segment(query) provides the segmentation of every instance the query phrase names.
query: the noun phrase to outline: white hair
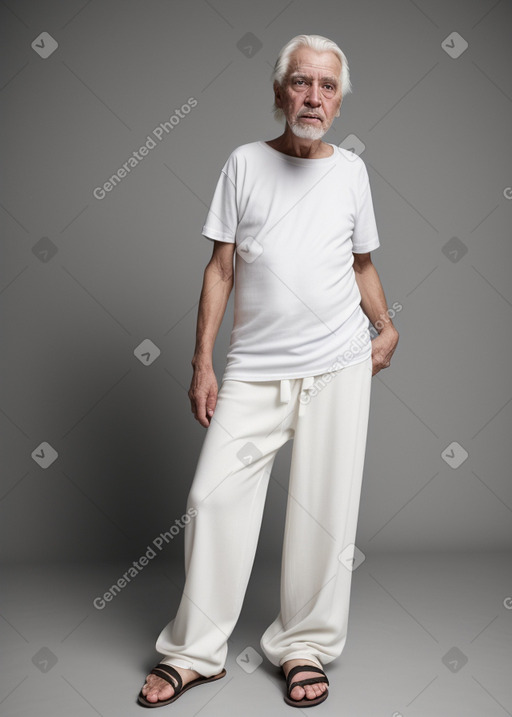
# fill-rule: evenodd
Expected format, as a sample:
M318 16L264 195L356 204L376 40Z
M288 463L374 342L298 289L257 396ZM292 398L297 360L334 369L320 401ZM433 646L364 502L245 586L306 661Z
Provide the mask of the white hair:
M291 39L281 50L276 61L271 77L272 82L282 86L288 71L291 56L294 51L303 46L308 47L318 52L322 52L331 51L337 56L341 63L341 71L339 80L341 85L342 101L344 96L352 91L349 68L346 56L336 43L325 37L318 35L311 35L301 34ZM273 111L276 120L280 121L284 118L284 114L281 108L277 107L274 100Z

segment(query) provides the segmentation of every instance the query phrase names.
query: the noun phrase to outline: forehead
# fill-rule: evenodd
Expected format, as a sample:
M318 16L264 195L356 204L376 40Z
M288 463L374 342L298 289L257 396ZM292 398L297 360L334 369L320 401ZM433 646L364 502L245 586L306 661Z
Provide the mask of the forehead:
M339 78L341 70L341 63L338 57L331 51L319 52L307 47L300 47L294 51L290 57L288 68L288 75L295 73L302 73L320 77L327 75L332 75Z

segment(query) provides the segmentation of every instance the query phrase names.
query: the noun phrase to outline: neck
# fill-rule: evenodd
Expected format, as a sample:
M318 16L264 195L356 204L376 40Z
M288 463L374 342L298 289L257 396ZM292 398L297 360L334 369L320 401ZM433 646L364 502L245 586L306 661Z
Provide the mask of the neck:
M332 155L332 148L320 139L315 140L307 138L296 137L287 123L285 130L281 136L269 142L268 144L279 151L289 155L301 158L318 158L327 157Z

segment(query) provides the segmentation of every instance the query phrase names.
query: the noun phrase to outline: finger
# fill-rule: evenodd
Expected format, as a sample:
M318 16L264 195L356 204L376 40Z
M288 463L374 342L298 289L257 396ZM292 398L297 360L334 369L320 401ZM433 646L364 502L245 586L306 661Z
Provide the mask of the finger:
M203 426L208 425L206 414L206 405L205 401L196 401L197 418Z
M204 425L199 416L198 405L196 401L191 399L191 410L193 414L195 419L203 425Z
M213 416L214 411L216 406L217 399L215 395L211 396L210 395L206 403L206 410L209 417Z

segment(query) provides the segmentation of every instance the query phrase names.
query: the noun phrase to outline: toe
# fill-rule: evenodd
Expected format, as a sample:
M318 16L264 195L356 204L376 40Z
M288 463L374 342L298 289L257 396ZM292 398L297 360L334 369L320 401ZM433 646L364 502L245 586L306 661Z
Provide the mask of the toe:
M327 683L323 682L305 684L304 686L298 685L292 688L290 695L291 699L297 701L301 701L305 699L309 700L313 700L316 698L321 696L327 690ZM298 679L306 679L315 677L316 674L305 670L294 677Z
M301 686L296 686L291 690L290 695L291 699L298 701L304 699L306 693L305 692L303 687Z
M325 683L319 683L315 684L305 686L306 696L307 699L314 699L321 696L325 690L326 686Z
M157 703L155 702L166 700L172 697L174 693L173 689L171 685L167 685L166 687L160 688L154 688L150 690L146 696L146 699L150 702Z
M149 675L147 680L148 687L143 688L142 692L148 701L154 703L169 699L173 696L174 692L173 686L164 680L153 675Z
M316 696L316 692L313 685L307 685L305 688L306 698L311 700L315 698Z

